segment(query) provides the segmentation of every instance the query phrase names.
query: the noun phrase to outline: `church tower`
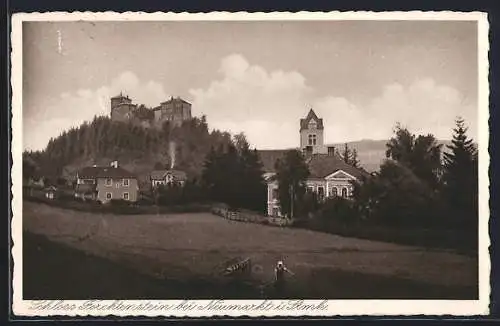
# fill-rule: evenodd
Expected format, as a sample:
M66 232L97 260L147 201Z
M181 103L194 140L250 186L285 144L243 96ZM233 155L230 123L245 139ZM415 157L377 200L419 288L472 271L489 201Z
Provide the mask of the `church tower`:
M300 119L300 148L307 153L312 154L320 153L324 153L327 149L324 145L324 132L323 119L320 119L311 108L305 119Z

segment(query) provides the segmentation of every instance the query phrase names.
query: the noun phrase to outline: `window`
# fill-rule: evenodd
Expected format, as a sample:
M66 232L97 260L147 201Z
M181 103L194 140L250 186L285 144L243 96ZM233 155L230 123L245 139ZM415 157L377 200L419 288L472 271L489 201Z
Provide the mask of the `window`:
M123 195L123 199L125 200L129 200L129 193L128 192L124 192Z
M278 216L280 215L280 211L278 207L273 207L272 214L274 216Z
M310 186L307 187L307 192L309 193L313 193L314 191L314 187Z
M338 196L338 191L336 187L332 187L330 190L330 195L333 197Z
M279 198L278 189L273 189L272 192L271 196L272 194L271 200L277 200Z
M107 178L105 182L106 186L111 186L112 184L112 179L111 178Z
M112 200L112 193L111 192L107 192L106 195L106 199L110 200L111 198Z
M123 186L128 187L129 185L129 179L123 179Z
M342 197L347 198L348 194L348 189L344 187L343 189L342 187Z
M318 196L319 200L323 200L324 198L324 187L320 186L318 188Z
M309 129L316 129L317 127L317 125L315 121L310 121L309 125Z
M312 134L310 135L308 135L308 144L310 145L314 145L312 146L316 145L316 135Z

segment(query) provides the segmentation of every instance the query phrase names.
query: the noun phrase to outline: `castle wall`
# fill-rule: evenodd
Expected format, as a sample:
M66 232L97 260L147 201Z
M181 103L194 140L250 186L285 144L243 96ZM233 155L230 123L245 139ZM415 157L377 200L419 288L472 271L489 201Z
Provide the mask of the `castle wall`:
M133 104L123 103L111 109L111 119L114 121L120 121L125 122L133 118L132 113L135 109L137 107Z
M179 125L185 120L191 119L191 104L184 101L179 98L172 98L168 101L161 103L159 107L153 110L151 117L152 121L149 119L143 119L142 114L136 118L134 111L138 108L128 97L122 96L111 98L111 119L114 121L131 121L138 122L135 120L140 120L139 122L145 126L152 126L150 125L161 126L166 121L172 121L175 125Z

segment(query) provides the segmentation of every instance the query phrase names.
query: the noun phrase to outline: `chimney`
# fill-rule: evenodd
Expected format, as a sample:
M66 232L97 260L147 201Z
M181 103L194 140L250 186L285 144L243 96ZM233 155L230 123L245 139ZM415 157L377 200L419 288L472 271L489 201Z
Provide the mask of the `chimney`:
M112 161L110 165L115 168L119 167L118 166L118 161L113 161L113 163Z

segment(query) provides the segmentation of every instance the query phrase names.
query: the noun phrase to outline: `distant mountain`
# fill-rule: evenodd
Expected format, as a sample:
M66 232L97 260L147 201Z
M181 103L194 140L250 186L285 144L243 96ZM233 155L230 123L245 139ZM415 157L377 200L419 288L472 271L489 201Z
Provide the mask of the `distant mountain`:
M360 165L364 168L369 172L377 171L382 163L386 157L385 153L388 140L377 140L363 139L363 140L347 142L349 148L355 148L358 153L358 158L360 161ZM439 143L443 145L443 150L446 151L447 149L445 145L450 145L452 141L446 140L440 140ZM329 146L334 146L341 151L345 143L336 143Z

